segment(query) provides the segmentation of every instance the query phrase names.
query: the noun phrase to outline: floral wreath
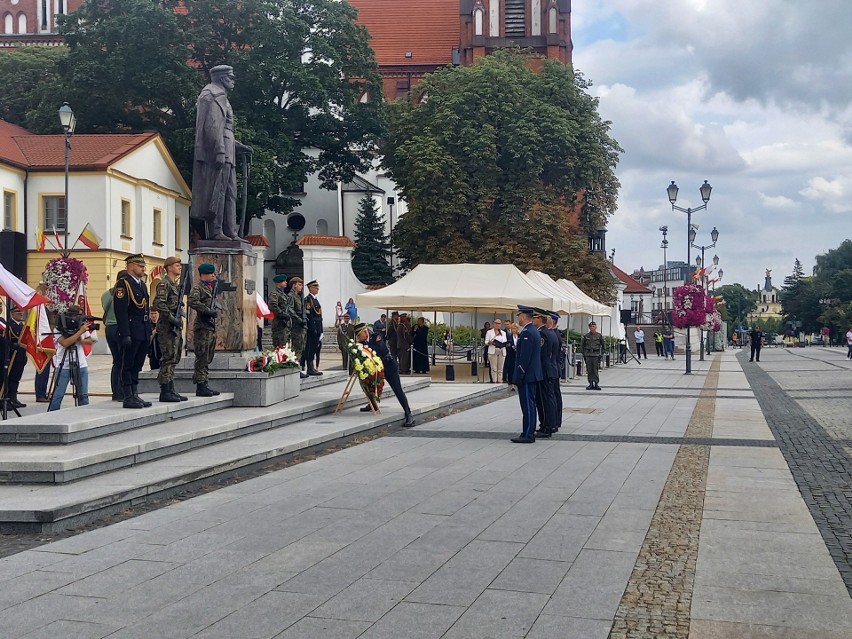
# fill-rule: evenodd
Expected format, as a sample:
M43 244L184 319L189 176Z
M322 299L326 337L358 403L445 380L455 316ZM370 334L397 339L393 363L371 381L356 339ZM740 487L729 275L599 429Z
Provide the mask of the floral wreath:
M77 302L77 292L80 284L86 284L88 280L88 274L84 263L80 259L69 257L60 257L48 260L43 275L43 280L45 287L45 296L51 301L46 306L49 311L63 313L72 305Z
M370 348L365 345L350 339L347 343L347 352L354 372L357 376L361 386L370 401L375 405L379 404L385 381L384 365L381 358Z

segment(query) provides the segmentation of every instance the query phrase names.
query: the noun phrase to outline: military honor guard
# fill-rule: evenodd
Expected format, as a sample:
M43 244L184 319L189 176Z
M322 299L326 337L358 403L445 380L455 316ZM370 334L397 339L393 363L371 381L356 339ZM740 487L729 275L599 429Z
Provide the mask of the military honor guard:
M303 288L303 280L299 277L295 276L289 280L289 290L287 301L287 312L290 319L291 342L293 350L304 368L306 364L305 351L307 327L307 323L304 310L304 302L302 294ZM308 375L301 371L300 376L305 379Z
M160 390L159 402L175 402L186 401L188 398L177 393L174 387L174 370L180 360L183 343L183 324L181 316L182 304L182 264L178 257L170 257L165 260L163 279L158 283L151 309L159 313L156 325L156 338L160 353L158 379Z
M216 277L214 264L204 263L198 266L199 276L189 295L188 304L196 313L193 325L193 342L195 354L195 363L192 381L196 384L196 396L203 397L219 396L220 392L212 389L208 385L209 367L215 353L215 323L218 316L218 312L214 304L213 289Z
M272 339L274 348L284 346L290 342L290 319L287 309L287 303L288 295L287 291L288 285L287 276L284 274L279 274L273 277L273 290L269 293L268 306L270 310L274 315L271 325L272 331Z
M152 405L138 396L138 384L139 374L147 356L152 329L149 312L150 311L148 289L142 278L145 274L145 259L141 253L126 257L126 275L116 282L113 295L113 305L122 355L121 378L124 391L123 407L135 409L148 407Z
M25 347L19 343L24 328L23 319L23 311L13 303L10 303L10 320L4 332L0 332L0 340L5 342L4 338L8 336L10 351L8 355L8 371L0 371L0 385L4 380L2 372L6 372L5 383L7 385L6 394L8 401L8 406L15 409L25 408L26 404L19 401L18 396L19 386L27 361L27 356ZM5 354L0 359L0 367L7 365ZM0 304L0 311L2 311L2 304Z
M538 332L541 340L541 350L540 355L543 377L537 386L537 399L536 406L539 417L540 425L537 435L545 438L550 437L558 428L558 420L556 395L559 372L556 352L559 348L559 340L547 326L547 321L550 316L548 311L536 308L533 315L533 324Z
M586 365L588 382L587 390L601 390L599 383L599 375L600 361L605 349L605 344L603 336L597 332L597 323L593 321L588 324L589 332L584 335L581 341L581 351Z
M307 284L309 293L304 300L304 306L306 321L306 335L305 354L302 360L302 367L306 367L308 376L323 375L315 366L315 360L320 349L323 332L323 325L321 305L317 297L319 285L315 279Z
M550 312L547 324L548 329L553 333L555 340L555 352L553 353L554 365L557 372L557 377L550 382L553 385L556 402L556 419L555 432L561 427L563 411L563 401L560 384L560 378L562 377L564 362L562 347L563 347L561 335L557 326L559 318L558 313Z
M344 312L341 321L337 327L337 343L342 355L342 359L343 369L351 372L350 361L348 350L348 342L355 339L354 325L351 321L351 318L348 312Z
M541 337L532 322L534 308L519 305L518 320L523 329L519 332L516 348L516 361L512 381L517 386L522 415L522 432L520 436L510 440L515 443L534 443L535 439L536 411L535 401L536 397L536 386L543 378L543 374L541 362Z
M388 348L385 336L378 332L371 334L367 323L357 323L354 328L357 341L365 344L375 352L382 360L384 368L385 379L393 391L404 412L404 420L403 427L409 428L415 425L409 404L401 383L397 361L391 354ZM368 405L359 409L363 412L369 412L373 409Z

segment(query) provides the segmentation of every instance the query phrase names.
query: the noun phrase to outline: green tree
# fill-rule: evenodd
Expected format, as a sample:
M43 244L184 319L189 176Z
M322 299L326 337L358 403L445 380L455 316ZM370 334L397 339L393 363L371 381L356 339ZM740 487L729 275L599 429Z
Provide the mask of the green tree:
M207 70L220 63L233 66L238 80L230 98L236 114L237 137L255 149L249 195L249 215L261 216L267 208L285 214L299 203L292 195L301 192L308 175L317 171L324 187L330 188L367 167L374 157L377 139L382 130L382 90L367 30L353 22L357 12L347 3L333 0L201 0L180 3L176 0L88 0L81 8L65 17L60 26L70 51L62 67L72 91L68 96L83 131L122 132L153 129L162 132L186 179L191 176L195 121L195 104L199 90L207 81Z
M389 262L391 254L391 244L386 232L375 201L369 194L365 194L360 203L358 215L356 222L355 233L356 248L353 253L352 264L354 273L359 280L365 284L371 285L391 283L394 278Z
M721 306L721 312L723 319L729 323L729 330L735 330L740 324L746 324L746 316L750 313L755 310L758 297L758 293L748 289L739 283L735 283L717 287L714 292L716 296L720 296L724 301L724 305Z
M32 46L19 48L0 55L0 83L6 87L15 87L15 90L0 92L0 118L36 133L56 133L61 131L58 115L58 110L65 98L65 83L60 70L60 62L67 56L67 49L60 47L40 47Z
M524 271L533 268L573 280L596 298L609 301L613 287L604 256L588 254L587 233L602 227L615 207L618 184L614 171L621 150L609 134L609 124L599 118L596 100L587 94L588 83L570 67L554 61L543 61L540 72L531 71L532 57L524 52L502 50L485 57L470 67L450 67L427 76L417 88L412 102L398 101L391 106L383 162L402 192L409 209L394 230L393 241L405 269L422 262L443 263L463 262L486 263L512 262Z

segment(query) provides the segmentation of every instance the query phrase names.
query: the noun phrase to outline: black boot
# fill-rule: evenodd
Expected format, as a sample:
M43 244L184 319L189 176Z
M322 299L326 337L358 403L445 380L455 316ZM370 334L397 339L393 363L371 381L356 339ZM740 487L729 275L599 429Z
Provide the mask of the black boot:
M180 397L176 396L171 390L169 383L159 385L161 389L159 397L159 402L181 402Z
M169 382L169 388L172 393L182 401L188 401L188 397L180 394L176 392L173 380Z
M314 367L310 365L307 368L307 375L310 376L319 376L323 375L323 373L319 371Z
M402 426L405 428L410 428L415 426L415 425L412 414L408 411L406 412L405 413L405 420Z
M141 409L145 407L143 401L134 394L132 386L124 386L124 393L123 408Z
M197 384L196 387L196 396L203 397L210 397L217 396L221 393L210 388L206 380Z
M12 407L18 409L27 407L25 406L27 405L19 401L17 396L19 384L18 382L12 383L10 381L9 385L8 398Z
M132 393L138 400L142 402L144 408L151 407L152 403L145 400L140 397L138 393L138 385L134 384L132 387Z

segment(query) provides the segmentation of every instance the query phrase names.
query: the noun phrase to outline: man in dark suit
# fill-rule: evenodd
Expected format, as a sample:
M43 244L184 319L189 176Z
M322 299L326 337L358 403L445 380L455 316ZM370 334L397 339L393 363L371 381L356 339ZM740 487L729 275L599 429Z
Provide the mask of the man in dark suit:
M557 378L549 380L553 386L556 402L556 421L555 430L558 431L561 426L563 413L563 401L561 392L560 379L563 375L564 369L564 362L562 338L558 328L559 315L551 311L547 324L548 328L553 334L555 341L555 350L552 354L553 358L553 364L557 372Z
M114 290L114 309L122 351L122 364L121 377L124 390L123 408L143 408L151 406L150 402L145 401L140 398L137 391L139 375L146 358L152 330L149 314L149 297L147 285L141 280L145 273L145 260L143 254L136 254L125 258L127 275L117 281Z
M320 350L323 331L323 322L321 305L317 297L319 285L317 280L313 280L307 284L309 293L304 300L304 306L307 323L305 354L302 359L302 365L307 367L307 376L319 376L323 374L315 367L316 354Z
M523 419L523 431L520 437L512 438L513 443L535 443L535 422L536 410L535 406L536 386L543 378L541 362L541 337L531 322L533 314L533 309L526 306L519 306L519 322L522 326L516 349L516 363L512 382L517 386Z
M537 434L542 437L550 437L558 428L557 402L556 395L559 373L558 361L559 341L555 334L547 325L550 313L541 309L535 309L533 322L541 337L541 357L543 377L542 381L538 384L537 403L540 419L540 427Z

